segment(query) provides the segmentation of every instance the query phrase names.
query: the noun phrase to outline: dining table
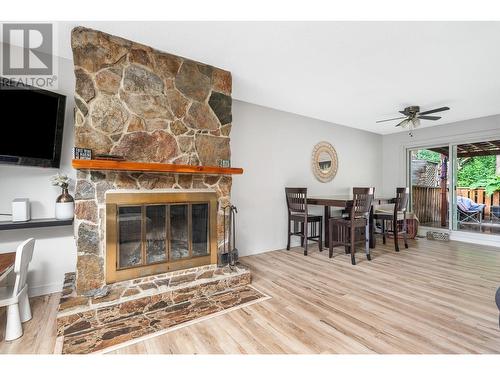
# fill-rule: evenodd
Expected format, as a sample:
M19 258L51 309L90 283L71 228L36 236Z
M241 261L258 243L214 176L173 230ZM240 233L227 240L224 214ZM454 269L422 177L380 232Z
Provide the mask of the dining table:
M341 195L333 195L307 196L307 204L309 205L324 206L324 235L325 247L329 247L329 238L330 238L328 222L331 217L331 207L342 208L340 209L348 210L353 205L353 197L347 194ZM383 204L392 202L395 198L375 197L373 200L367 225L369 245L370 248L375 248L376 244L375 231L375 226L373 214L373 209L374 205Z
M15 252L9 252L11 253L6 253L0 254L0 283L7 277L10 272L14 267L15 260L16 254Z

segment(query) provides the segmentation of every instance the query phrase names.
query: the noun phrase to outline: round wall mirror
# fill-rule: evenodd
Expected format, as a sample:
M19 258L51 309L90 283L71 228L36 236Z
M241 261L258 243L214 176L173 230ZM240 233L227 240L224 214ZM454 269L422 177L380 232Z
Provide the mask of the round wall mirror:
M315 176L319 181L324 182L328 182L332 180L335 176L337 172L338 166L337 154L334 148L330 143L326 142L319 142L314 148L312 154L312 169Z

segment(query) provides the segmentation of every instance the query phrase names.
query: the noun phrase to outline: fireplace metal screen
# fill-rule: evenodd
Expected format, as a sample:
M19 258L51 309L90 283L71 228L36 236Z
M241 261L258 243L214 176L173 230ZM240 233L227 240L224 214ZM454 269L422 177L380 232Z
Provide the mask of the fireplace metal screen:
M216 217L217 203L215 193L107 193L106 198L106 279L108 283L174 270L216 263Z

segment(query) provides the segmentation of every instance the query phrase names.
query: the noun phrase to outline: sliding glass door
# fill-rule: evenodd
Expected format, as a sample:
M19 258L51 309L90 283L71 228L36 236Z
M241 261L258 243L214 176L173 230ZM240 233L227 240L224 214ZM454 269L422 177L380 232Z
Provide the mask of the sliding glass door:
M449 228L449 213L448 209L449 195L449 147L445 145L422 148L410 149L408 153L408 162L410 194L410 209L415 213L419 220L421 225L426 227L445 228Z
M453 224L451 229L466 232L500 235L500 140L489 140L478 142L457 144L452 147L455 175L454 191L452 207L454 211L452 218Z
M425 227L449 229L457 231L500 235L500 139L468 143L435 145L409 149L407 153L408 167L408 184L411 188L410 207L419 219L421 226Z

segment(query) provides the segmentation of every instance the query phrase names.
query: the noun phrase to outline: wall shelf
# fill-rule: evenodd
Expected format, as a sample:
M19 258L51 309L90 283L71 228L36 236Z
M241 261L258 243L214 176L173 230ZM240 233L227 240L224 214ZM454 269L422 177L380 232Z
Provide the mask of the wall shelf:
M243 168L228 168L208 166L180 165L175 164L147 163L126 161L104 160L94 160L72 159L72 167L79 170L98 170L121 171L141 172L164 173L195 174L231 175L236 174L243 174Z
M54 218L44 218L42 219L33 219L28 221L22 222L4 221L0 221L0 231L5 230L23 229L30 228L53 227L60 226L64 226L73 225L73 219L67 220L58 220Z

